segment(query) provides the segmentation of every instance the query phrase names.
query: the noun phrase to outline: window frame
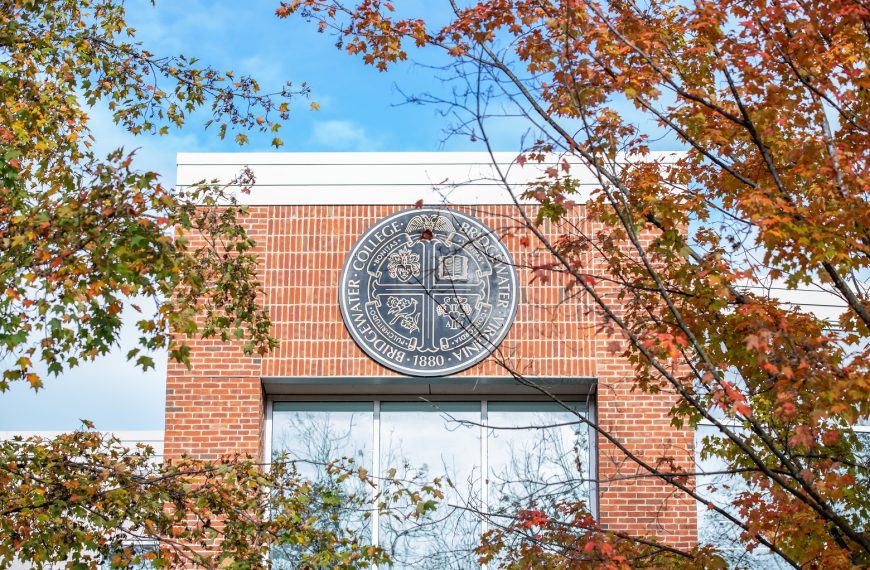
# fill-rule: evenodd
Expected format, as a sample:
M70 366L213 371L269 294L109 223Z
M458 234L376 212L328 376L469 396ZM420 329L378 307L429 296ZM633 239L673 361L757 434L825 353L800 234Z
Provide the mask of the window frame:
M378 384L367 385L368 390L362 391L351 389L344 393L307 391L295 394L268 394L264 399L263 454L267 470L273 455L273 421L275 404L286 402L369 402L373 403L372 446L372 473L380 473L381 402L397 402L423 401L432 403L443 402L480 402L480 455L483 473L489 469L488 402L555 402L552 398L536 394L507 393L491 389L476 393L470 393L461 389L454 393L423 394L417 393L387 393L377 390ZM599 506L599 447L597 433L593 427L587 424L589 448L589 481L590 509L596 521L600 521ZM570 393L560 393L556 395L563 402L582 403L585 407L586 416L593 424L597 424L597 403L594 389L584 394ZM489 508L489 478L482 475L479 489L484 510ZM374 511L371 522L371 544L379 544L380 534L379 514ZM487 519L481 519L481 534L488 530ZM360 388L359 383L352 388ZM457 383L460 388L463 383Z

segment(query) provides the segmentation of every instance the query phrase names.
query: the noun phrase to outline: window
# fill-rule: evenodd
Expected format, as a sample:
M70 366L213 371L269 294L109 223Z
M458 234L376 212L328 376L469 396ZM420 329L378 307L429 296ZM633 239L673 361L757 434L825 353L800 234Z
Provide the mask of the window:
M696 489L705 501L697 501L698 527L698 539L701 544L714 546L732 567L753 570L782 570L792 567L765 547L759 545L752 551L747 550L745 541L741 539L742 529L714 510L708 509L705 505L708 501L741 519L738 508L735 503L741 493L750 490L750 486L740 474L726 472L728 465L724 460L718 457L703 457L704 441L708 438L712 440L725 437L712 423L702 422L697 428L695 434L695 449L697 470L701 475L696 476ZM855 450L858 456L865 458L870 447L870 422L866 421L851 427L862 448ZM744 428L738 425L730 424L729 428L740 434Z
M158 553L159 549L159 545L155 542L137 542L135 543L130 543L124 546L131 548L134 555L143 555L152 552ZM142 560L138 562L125 567L130 570L151 570L157 567L149 560ZM110 556L109 558L105 560L101 566L102 570L110 570L112 567L112 560Z
M785 570L788 566L764 547L760 546L750 552L740 538L741 530L716 511L708 509L703 502L699 501L697 507L699 543L714 546L726 560L730 567L751 570ZM700 474L696 478L696 489L701 496L727 511L737 515L733 502L740 493L748 489L745 480L739 475L722 473L727 466L723 460L717 457L702 458L701 452L704 447L704 439L723 437L712 424L702 423L697 428L695 434L695 449L697 470ZM739 432L739 426L730 426Z
M342 512L340 521L366 539L387 549L395 563L393 568L450 569L479 568L473 550L489 525L505 521L518 509L534 505L545 510L552 507L552 497L594 500L589 481L594 470L590 448L590 430L574 413L554 402L476 401L314 401L274 402L271 417L271 453L273 458L283 452L296 461L301 474L316 481L325 476L321 464L330 459L353 457L356 464L381 476L393 467L401 478L429 480L439 477L451 481L437 511L424 521L409 523L385 516L368 518L357 512ZM278 567L291 567L298 553L283 551L272 555ZM347 480L348 493L367 493L358 480ZM586 404L572 403L568 405L581 414L587 414Z

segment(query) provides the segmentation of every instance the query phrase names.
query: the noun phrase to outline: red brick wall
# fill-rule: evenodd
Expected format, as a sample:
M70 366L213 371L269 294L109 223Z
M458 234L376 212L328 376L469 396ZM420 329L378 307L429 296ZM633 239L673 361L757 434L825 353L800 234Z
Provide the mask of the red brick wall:
M260 377L399 376L372 361L357 347L344 328L338 307L337 284L345 256L359 236L373 223L403 206L251 206L247 223L262 258L260 277L280 347L261 359L244 356L237 346L211 341L192 341L192 370L171 363L167 380L166 455L169 459L185 453L208 459L233 452L261 453L264 400ZM606 333L590 299L576 291L567 293L559 278L533 279L533 267L549 260L545 254L525 245L513 206L480 206L457 208L475 216L502 235L518 266L522 293L515 322L497 354L458 376L507 376L504 364L528 376L559 377L594 377L598 379L598 415L602 426L622 441L634 452L653 463L664 453L686 466L691 464L693 435L670 428L667 412L675 397L667 394L650 395L631 390L632 369ZM611 528L664 537L672 543L687 546L695 539L695 505L653 478L623 479L642 470L612 446L600 441L600 520ZM583 218L583 208L577 207L572 220L583 232L594 230ZM590 252L584 263L594 270L599 266ZM600 281L601 292L613 294L612 287ZM557 227L544 229L558 234Z

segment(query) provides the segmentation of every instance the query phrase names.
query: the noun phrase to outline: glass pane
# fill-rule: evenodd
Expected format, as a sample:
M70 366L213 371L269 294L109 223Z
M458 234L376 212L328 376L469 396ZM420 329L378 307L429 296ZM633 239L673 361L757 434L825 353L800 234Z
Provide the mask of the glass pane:
M590 478L589 427L574 414L554 402L488 402L489 510L498 522L498 516L512 517L520 509L537 508L555 516L553 506L556 502L584 500L589 506ZM571 404L578 413L585 414L584 404Z
M862 495L866 496L866 491L870 486L870 431L866 431L866 426L860 431L854 431L859 444L855 451L855 462L859 467L855 469L856 475L856 481L855 485L862 490ZM856 526L864 532L870 531L870 516L867 516L868 509L860 509L850 513ZM863 425L867 425L866 421Z
M465 403L385 402L381 404L381 472L386 473L391 467L396 468L398 477L431 481L436 477L449 478L455 488L444 485L445 496L437 510L424 520L405 522L386 517L381 518L380 545L390 552L395 562L393 568L436 569L480 569L472 552L479 540L481 529L478 517L464 506L479 506L481 469L480 464L480 402Z
M140 544L130 545L135 555L143 555L149 552L158 552L159 548L157 544L147 543L142 543ZM151 570L156 568L154 562L147 560L143 560L139 562L131 564L125 567L129 570ZM112 567L112 557L110 557L102 563L101 568L103 570L110 570ZM26 567L22 565L21 568Z
M788 566L764 547L759 545L750 552L741 538L742 530L716 511L706 507L705 503L710 502L740 518L734 503L748 487L744 478L736 473L723 473L727 468L727 463L719 457L713 456L702 458L702 453L706 445L704 440L714 441L722 436L718 429L709 425L699 425L695 432L695 452L696 468L701 475L696 476L696 490L703 500L697 502L698 526L698 539L701 544L714 546L720 555L728 562L729 567L750 570L784 570Z
M327 472L325 465L328 461L344 458L353 459L355 466L372 470L373 416L373 402L289 402L275 404L273 410L272 460L276 460L285 454L286 459L294 461L300 474L313 482L322 491L337 492L345 496L370 497L371 489L357 477L350 477L338 484ZM364 542L372 541L367 505L351 504L349 500L338 512L317 511L319 523L345 536L352 533ZM273 567L283 569L298 568L301 551L291 546L282 546L272 550Z

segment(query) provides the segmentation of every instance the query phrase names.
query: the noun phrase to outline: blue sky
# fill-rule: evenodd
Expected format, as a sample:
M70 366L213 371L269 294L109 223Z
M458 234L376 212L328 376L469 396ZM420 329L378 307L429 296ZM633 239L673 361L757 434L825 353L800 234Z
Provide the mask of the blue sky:
M311 99L319 104L320 111L312 111L307 100L298 99L292 107L292 115L280 134L286 145L281 151L435 151L484 150L480 143L462 137L444 140L446 123L433 106L402 105L402 93L445 92L445 86L428 65L438 65L438 53L414 53L415 63L398 64L387 73L380 73L335 48L333 39L297 18L278 20L274 15L278 0L226 1L159 1L153 8L148 0L132 0L128 3L129 23L137 29L137 39L157 55L190 54L219 69L255 75L265 90L278 89L286 81L311 85ZM115 353L48 380L38 394L20 384L0 396L0 430L58 430L78 427L80 418L92 419L100 429L161 429L163 425L165 358L158 355L158 369L143 373L126 362L121 347ZM134 138L114 126L107 110L98 107L91 112L92 128L100 148L106 151L121 146L138 149L139 168L158 171L169 185L174 183L176 152L239 151L235 143L219 140L214 131L206 131L195 117L182 129L159 138ZM491 133L497 150L517 150L526 125L520 120L510 119L494 124ZM440 18L432 6L444 3L403 0L402 9L425 15L431 20ZM270 151L269 138L254 138L244 151Z

